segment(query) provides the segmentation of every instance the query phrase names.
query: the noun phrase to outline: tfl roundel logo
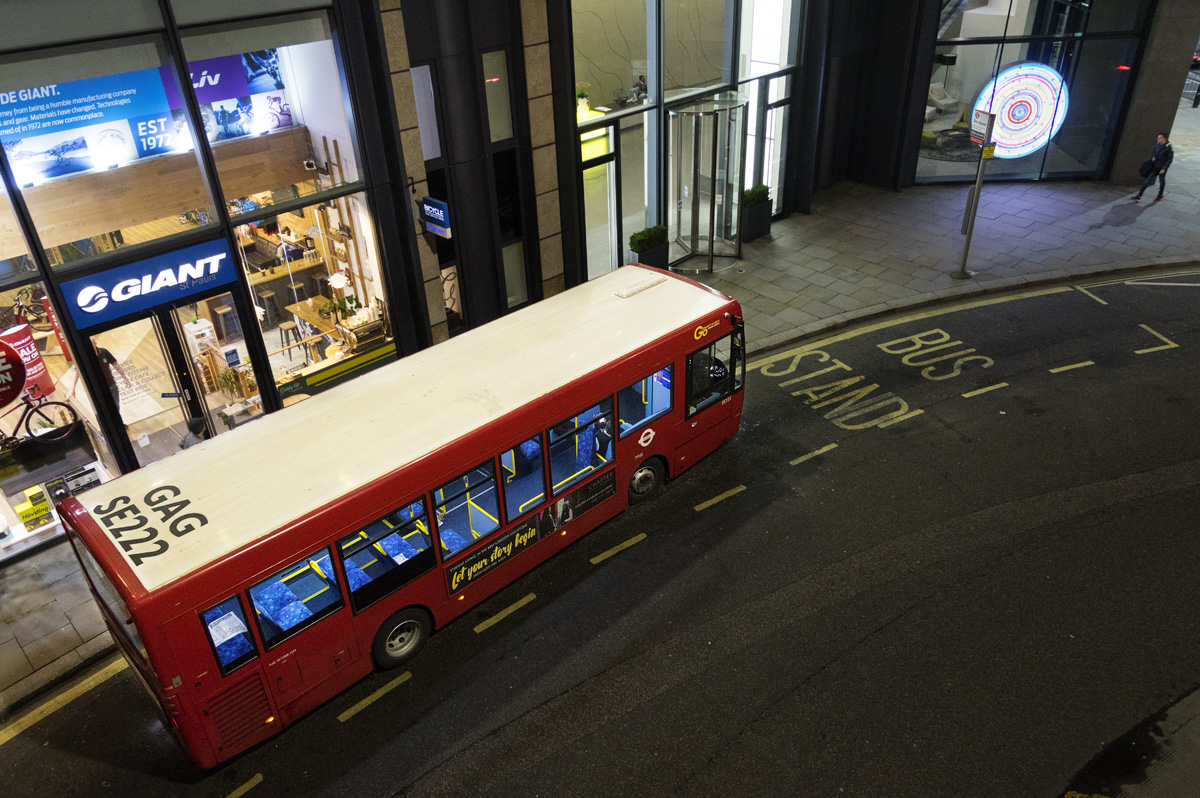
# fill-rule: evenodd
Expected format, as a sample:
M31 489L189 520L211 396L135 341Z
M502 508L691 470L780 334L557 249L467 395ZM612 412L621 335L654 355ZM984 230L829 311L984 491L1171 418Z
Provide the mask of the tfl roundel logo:
M639 437L638 442L641 447L648 447L655 437L655 433L653 429L649 428L644 430Z
M77 306L82 310L89 313L95 313L104 309L109 303L109 296L104 290L96 286L86 286L81 290L77 296L76 301Z

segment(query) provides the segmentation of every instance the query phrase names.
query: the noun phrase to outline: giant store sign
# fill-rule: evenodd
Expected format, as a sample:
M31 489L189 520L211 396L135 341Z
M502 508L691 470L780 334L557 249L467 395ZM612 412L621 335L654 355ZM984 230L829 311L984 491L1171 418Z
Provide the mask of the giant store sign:
M164 304L175 303L213 288L233 283L236 279L235 266L226 242L220 239L118 267L104 272L64 283L61 288L76 328L83 330Z

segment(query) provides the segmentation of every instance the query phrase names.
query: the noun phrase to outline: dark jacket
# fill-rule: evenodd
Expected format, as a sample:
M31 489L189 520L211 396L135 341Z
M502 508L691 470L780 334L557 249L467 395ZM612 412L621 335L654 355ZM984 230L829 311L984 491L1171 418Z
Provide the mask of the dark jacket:
M1156 172L1168 170L1171 165L1173 160L1173 150L1170 141L1162 144L1155 144L1154 153L1152 158Z

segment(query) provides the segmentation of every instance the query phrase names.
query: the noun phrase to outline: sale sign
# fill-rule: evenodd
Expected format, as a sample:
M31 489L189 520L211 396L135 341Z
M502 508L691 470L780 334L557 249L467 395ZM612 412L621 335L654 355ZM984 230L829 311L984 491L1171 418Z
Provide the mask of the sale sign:
M16 401L22 394L25 388L26 378L26 371L24 363L15 348L5 341L0 340L0 407L4 407Z

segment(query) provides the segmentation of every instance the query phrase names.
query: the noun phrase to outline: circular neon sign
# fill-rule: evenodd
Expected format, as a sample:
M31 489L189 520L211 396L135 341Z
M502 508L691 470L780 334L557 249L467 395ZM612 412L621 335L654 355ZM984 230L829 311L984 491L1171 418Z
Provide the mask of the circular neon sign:
M1045 146L1061 127L1069 106L1068 93L1060 74L1050 67L1036 63L1023 63L1006 69L984 87L975 104L974 109L996 114L993 130L993 140L996 146L995 157L1009 159L1023 157Z

